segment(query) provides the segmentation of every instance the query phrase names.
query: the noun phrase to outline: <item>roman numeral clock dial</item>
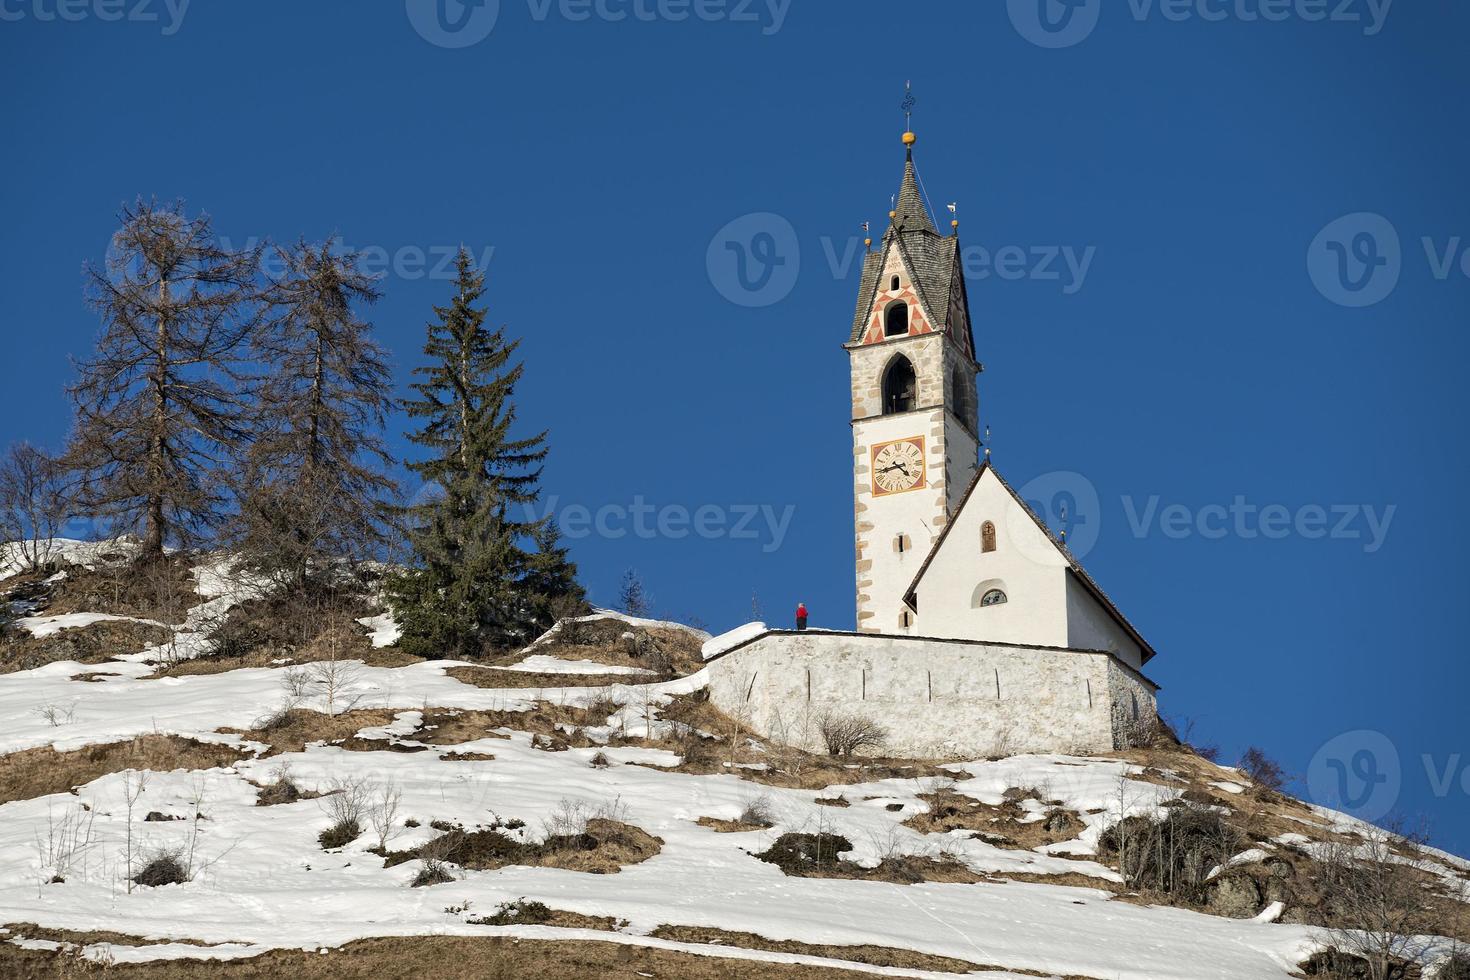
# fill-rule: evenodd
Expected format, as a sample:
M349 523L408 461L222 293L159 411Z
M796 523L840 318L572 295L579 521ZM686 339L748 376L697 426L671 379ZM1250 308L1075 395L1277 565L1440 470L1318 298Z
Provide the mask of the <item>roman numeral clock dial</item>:
M924 443L922 437L911 437L875 446L872 451L872 476L873 492L875 496L889 495L922 488L925 484L924 459Z

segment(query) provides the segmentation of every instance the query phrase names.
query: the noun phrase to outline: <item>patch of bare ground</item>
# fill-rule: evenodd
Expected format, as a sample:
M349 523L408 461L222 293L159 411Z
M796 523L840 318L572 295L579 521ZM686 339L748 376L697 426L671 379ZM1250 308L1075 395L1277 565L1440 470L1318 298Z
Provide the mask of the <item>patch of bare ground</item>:
M110 556L93 568L70 564L64 566L65 577L48 586L43 615L51 616L86 612L135 617L176 625L185 621L189 608L201 602L192 568L192 560L188 555L174 554L155 561L136 562L123 555Z
M248 730L225 728L218 729L219 733L235 735L251 741L268 744L271 748L263 755L272 756L287 752L301 752L309 742L339 743L352 738L365 728L386 726L393 721L396 711L388 709L358 709L331 715L306 709L295 708L278 714ZM387 749L387 744L371 743L372 750Z
M429 709L425 711L420 729L412 736L414 740L432 745L452 745L485 738L509 738L495 730L504 729L524 732L563 743L562 747L587 747L593 744L580 730L583 726L604 724L607 713L599 714L600 708L583 708L538 701L529 711L496 711Z
M611 617L588 620L562 620L548 639L529 650L506 651L486 661L492 666L513 664L529 653L543 654L570 661L582 660L614 666L641 668L655 672L648 680L659 680L688 675L702 669L701 641L690 631L675 628L635 626Z
M989 805L968 796L947 790L919 795L930 809L904 821L905 826L922 833L947 833L954 830L971 830L993 846L1017 850L1032 850L1047 845L1074 839L1086 828L1078 814L1053 803L1039 819L1022 805L1022 800L1036 797L1032 792L1019 790L1008 791L1001 805Z
M0 641L0 674L33 669L52 663L74 661L85 664L101 664L117 656L141 652L145 648L163 643L172 635L170 631L155 625L124 620L98 622L87 626L64 629L45 637L36 637L21 629L7 631L6 639Z
M619 674L586 674L540 673L479 666L457 665L446 669L445 673L462 683L481 688L492 689L537 690L606 687L621 684L637 684L653 679Z
M738 720L729 717L709 702L707 692L676 696L657 710L660 718L673 724L671 732L660 739L621 739L620 743L664 749L683 757L679 766L658 768L695 775L732 774L748 781L781 788L815 790L887 779L953 778L953 774L941 769L938 761L858 757L848 759L815 754L760 739Z
M727 820L706 816L698 818L697 825L711 829L718 833L746 833L769 829L769 825L765 824L732 820Z
M207 947L206 943L190 939L166 939L141 937L108 931L80 931L39 926L33 923L7 923L0 927L8 931L10 935L45 941L83 945L97 943L107 943L120 946L146 946L161 942L166 942Z
M1047 976L1052 975L986 965L958 959L896 948L870 945L823 945L781 940L771 940L756 934L706 927L661 925L650 933L651 937L692 944L717 945L785 953L848 961L879 967L959 974L975 972L997 972L1003 969L1022 975Z
M511 866L547 867L596 874L616 874L624 867L642 863L660 852L664 841L634 826L612 819L595 817L579 823L580 829L568 827L565 833L552 834L539 843L525 843L510 836L497 827L467 831L456 827L417 848L384 854L386 868L414 860L449 864L471 870L486 871Z
M650 976L698 980L871 980L872 974L833 967L758 962L609 942L529 940L495 938L415 937L361 940L324 954L316 951L281 950L249 959L208 962L207 975L218 980L269 980L287 975L295 980L405 980L430 976L437 980L515 980L522 977L543 976L567 980L645 980ZM0 946L0 972L24 980L52 980L69 967L67 954L23 949L8 945ZM204 970L199 961L173 960L109 966L105 975L120 980L196 980ZM70 965L74 975L86 975L86 965Z
M179 770L200 770L231 766L249 754L228 746L209 744L178 736L144 735L125 741L89 746L68 752L58 752L49 747L29 749L0 756L0 803L66 792L106 775L131 769L164 772Z
M626 925L626 920L619 920L610 916L595 916L551 908L543 903L522 898L516 901L501 903L493 914L477 916L469 913L468 902L465 909L446 909L446 912L466 912L467 916L464 921L471 925L501 926L512 925L544 925L559 928L588 929L611 932L616 931Z
M923 882L972 884L986 880L963 863L950 858L931 858L912 855L895 855L884 858L878 866L867 869L840 857L854 848L851 842L840 835L825 833L785 833L778 838L767 851L752 855L757 859L777 865L787 876L877 881L899 884L915 884Z

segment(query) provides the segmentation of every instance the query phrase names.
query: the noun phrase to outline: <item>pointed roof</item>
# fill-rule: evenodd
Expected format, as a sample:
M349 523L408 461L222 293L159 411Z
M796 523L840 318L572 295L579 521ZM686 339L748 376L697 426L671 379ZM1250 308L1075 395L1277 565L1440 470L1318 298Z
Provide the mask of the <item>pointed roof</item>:
M919 584L953 528L958 522L958 518L986 473L990 472L1021 508L1033 521L1066 562L1068 569L1099 604L1118 624L1139 647L1142 663L1146 664L1158 654L1128 620L1064 544L1057 540L1046 525L992 465L990 459L986 457L965 491L958 506L943 529L904 595L904 602L917 612L917 591Z
M919 184L910 142L906 156L905 170L900 192L889 227L884 233L881 248L865 254L860 283L859 296L849 343L859 344L866 333L889 250L896 249L923 304L929 321L940 332L948 331L956 298L968 312L968 303L960 260L958 235L943 236L936 229L927 210ZM963 346L968 341L970 357L974 357L973 331L965 338L954 337Z
M919 185L911 146L907 153L905 172L892 223L892 231L926 231L933 235L938 233L929 216Z

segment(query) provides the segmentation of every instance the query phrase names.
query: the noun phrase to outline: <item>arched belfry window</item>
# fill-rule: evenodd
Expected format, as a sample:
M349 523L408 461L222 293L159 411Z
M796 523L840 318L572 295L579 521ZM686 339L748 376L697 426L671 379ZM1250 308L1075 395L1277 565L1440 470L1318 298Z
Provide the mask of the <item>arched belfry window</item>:
M999 589L991 589L984 594L979 605L983 608L1001 605L1008 602L1008 598L1005 592Z
M885 337L904 336L909 333L909 308L907 302L897 301L889 306L885 313Z
M885 372L882 385L883 414L888 415L912 411L917 406L917 378L911 362L905 357L901 355L896 357Z
M997 551L997 541L995 524L987 520L982 526L981 533L982 553L988 553Z

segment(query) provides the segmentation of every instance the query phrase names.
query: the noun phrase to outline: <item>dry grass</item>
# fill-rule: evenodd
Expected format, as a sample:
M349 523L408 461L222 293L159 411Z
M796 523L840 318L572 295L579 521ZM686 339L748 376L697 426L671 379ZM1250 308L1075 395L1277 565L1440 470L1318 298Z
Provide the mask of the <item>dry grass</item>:
M601 724L606 718L595 719L590 712L577 707L538 701L531 710L525 711L483 711L444 709L429 709L425 711L422 726L413 736L414 740L433 745L457 744L484 738L508 738L494 729L508 729L559 740L573 747L587 747L593 744L579 729L589 724Z
M697 825L711 829L718 833L746 833L769 829L767 825L740 821L724 820L706 816L698 818Z
M455 828L415 849L385 854L385 866L390 867L412 860L435 860L477 871L494 870L509 866L546 867L595 874L616 874L624 867L641 863L661 852L663 841L636 827L612 819L594 818L586 821L585 830L549 837L540 843L526 844L507 835L497 828L468 831Z
M512 980L523 977L555 977L559 980L647 980L648 976L698 980L871 980L871 974L844 969L754 962L596 941L554 941L483 938L416 937L362 940L325 954L295 950L274 951L251 959L211 962L205 967L198 961L178 960L110 966L105 975L118 980L194 980L205 973L216 980L269 980L287 975L295 980L472 980ZM62 954L22 949L0 945L0 976L51 980L66 975L66 959Z
M1001 971L1000 967L982 965L968 961L896 948L867 945L838 946L771 940L756 934L705 927L661 925L649 934L653 937L672 941L705 945L718 945L843 960L880 967L960 974L972 972ZM1012 969L1013 973L1026 973Z
M567 660L583 660L615 666L636 667L652 670L665 678L688 675L702 669L701 643L696 636L685 630L662 627L635 627L613 617L579 622L563 622L551 640L537 646L534 651ZM519 658L524 651L518 651L502 660L509 663Z
M364 728L385 726L392 722L398 711L386 709L360 709L331 715L306 709L294 709L284 714L284 723L247 730L225 728L217 729L220 733L236 735L251 741L264 743L270 746L267 757L287 752L300 752L311 742L340 743L355 736ZM388 749L387 743L368 742L372 750Z
M315 662L331 658L327 656L308 656L305 651L298 651L294 656L285 656L269 650L258 650L244 655L227 657L211 655L202 656L159 667L144 679L223 673L239 669L262 668L277 668L285 664L297 664ZM423 659L403 653L395 648L375 649L365 641L342 652L338 659L347 660L359 660L369 667L397 668L418 663Z
M621 684L638 683L653 678L640 678L635 676L612 674L585 674L539 673L501 669L493 667L459 665L446 669L446 674L463 683L481 688L515 690L532 689L536 690L605 687Z
M946 790L919 796L929 807L928 811L906 819L903 825L922 833L947 833L954 830L976 831L988 844L1008 849L1027 850L1076 838L1085 827L1079 815L1070 810L1053 806L1041 820L1034 820L1020 802L1026 797L1017 792L1008 793L1004 802L998 806L985 804L971 797Z
M147 619L178 625L183 623L189 607L202 601L198 593L189 557L181 555L170 555L159 561L141 564L123 560L92 569L77 565L66 565L66 577L51 587L44 615L50 616L83 612L101 613Z
M20 629L11 631L5 641L0 641L0 674L27 670L62 661L74 661L86 664L101 664L116 656L141 652L145 648L165 642L171 635L170 631L154 625L129 621L103 621L86 626L62 630L39 639Z
M91 746L68 752L58 752L49 747L31 749L0 756L0 803L66 792L106 775L131 769L164 772L179 770L199 770L231 766L249 754L232 747L208 744L177 736L145 735L126 741Z
M950 858L933 859L911 855L895 855L886 858L875 868L865 868L844 859L840 856L853 849L850 841L839 835L824 833L815 834L787 833L778 837L767 851L752 856L777 866L787 875L793 877L878 881L900 884L915 884L923 882L971 884L986 880L962 863Z

